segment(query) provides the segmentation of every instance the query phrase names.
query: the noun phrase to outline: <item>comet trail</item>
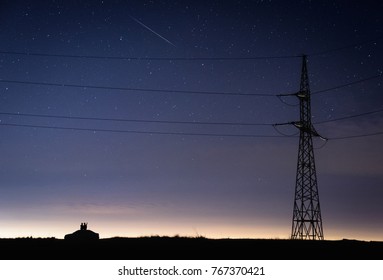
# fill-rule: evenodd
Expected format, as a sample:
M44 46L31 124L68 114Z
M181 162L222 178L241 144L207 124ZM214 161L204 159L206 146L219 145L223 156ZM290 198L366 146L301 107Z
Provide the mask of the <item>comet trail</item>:
M159 37L168 43L175 47L177 46L175 45L164 37L159 34L143 23L137 19L132 16L129 17L139 24Z

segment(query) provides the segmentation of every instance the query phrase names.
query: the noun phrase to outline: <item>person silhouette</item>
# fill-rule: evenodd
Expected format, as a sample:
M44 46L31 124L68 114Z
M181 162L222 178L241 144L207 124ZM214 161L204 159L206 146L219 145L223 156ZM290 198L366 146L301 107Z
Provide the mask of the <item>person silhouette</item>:
M87 223L81 223L80 230L87 230Z

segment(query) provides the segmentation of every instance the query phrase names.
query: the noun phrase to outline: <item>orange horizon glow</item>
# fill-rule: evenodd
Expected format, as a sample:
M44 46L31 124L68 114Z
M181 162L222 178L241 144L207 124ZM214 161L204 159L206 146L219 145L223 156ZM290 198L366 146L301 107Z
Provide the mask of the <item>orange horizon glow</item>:
M237 225L234 227L222 224L218 225L210 225L207 223L202 223L197 227L184 224L167 224L162 227L143 223L138 224L134 224L130 227L116 222L109 222L105 221L101 222L92 221L88 223L88 229L93 231L99 233L101 239L111 238L115 237L130 238L161 236L173 237L177 236L194 238L195 237L202 237L212 239L290 239L290 227L285 227L269 226L259 227L244 225ZM1 229L0 238L24 238L28 237L37 238L51 238L64 239L65 235L73 232L79 229L80 223L76 224L68 221L55 224L51 222L38 222L36 223L25 221L23 223L7 222L9 223L0 222ZM379 241L383 240L382 236L366 231L356 230L352 232L345 230L329 230L325 234L325 240L337 240L348 239L364 241Z

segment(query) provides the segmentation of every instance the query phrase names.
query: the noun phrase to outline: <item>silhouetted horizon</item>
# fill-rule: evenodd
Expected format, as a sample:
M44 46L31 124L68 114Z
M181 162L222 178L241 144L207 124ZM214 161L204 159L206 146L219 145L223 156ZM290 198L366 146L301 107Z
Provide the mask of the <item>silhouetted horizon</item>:
M369 242L353 240L328 241L324 240L296 240L266 239L218 239L171 237L143 237L141 238L116 238L92 240L25 239L0 239L0 244L2 248L2 258L9 259L45 259L49 256L49 260L79 260L83 259L92 260L98 260L138 259L142 260L165 259L179 259L183 260L190 259L242 259L301 260L303 251L306 260L338 259L347 260L366 260L381 259L381 253L383 249L383 242Z

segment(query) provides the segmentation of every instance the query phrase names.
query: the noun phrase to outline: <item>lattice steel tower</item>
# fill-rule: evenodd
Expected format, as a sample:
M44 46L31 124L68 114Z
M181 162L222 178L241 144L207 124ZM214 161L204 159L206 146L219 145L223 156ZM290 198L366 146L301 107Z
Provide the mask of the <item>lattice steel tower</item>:
M312 136L320 136L316 131L311 122L311 110L309 82L307 68L307 57L303 55L300 89L296 95L299 99L300 107L300 121L293 123L300 131L298 158L296 178L295 195L291 239L299 239L322 240L324 239L317 181Z

